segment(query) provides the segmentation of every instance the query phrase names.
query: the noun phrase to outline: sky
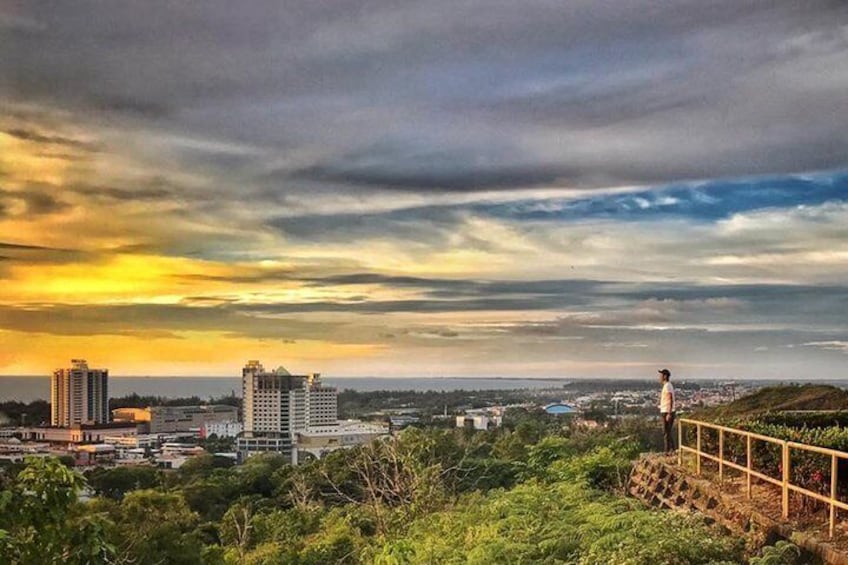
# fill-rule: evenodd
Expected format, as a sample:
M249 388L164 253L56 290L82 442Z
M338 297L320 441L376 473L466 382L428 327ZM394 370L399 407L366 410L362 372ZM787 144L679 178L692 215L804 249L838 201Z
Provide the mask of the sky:
M246 359L327 375L448 376L654 377L662 366L681 378L847 378L848 353L848 5L843 1L501 1L497 0L217 2L1 2L0 7L0 374L45 374L79 356L118 375L238 375Z

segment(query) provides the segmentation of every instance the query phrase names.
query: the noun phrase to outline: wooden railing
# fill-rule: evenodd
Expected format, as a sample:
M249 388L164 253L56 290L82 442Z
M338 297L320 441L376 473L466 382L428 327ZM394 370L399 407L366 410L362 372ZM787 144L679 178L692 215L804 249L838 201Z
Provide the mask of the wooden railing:
M829 506L829 534L832 539L834 534L837 514L837 508L848 511L848 504L837 499L838 471L838 459L848 459L848 453L827 448L787 441L764 435L701 421L681 418L678 427L678 463L682 466L684 453L694 453L696 458L695 467L697 475L701 474L702 459L707 459L718 463L718 475L720 480L724 478L725 468L734 469L743 473L746 480L746 497L752 499L752 477L780 487L782 492L782 517L788 520L790 511L789 500L789 492L795 492L822 502ZM790 479L791 455L793 450L806 451L831 457L830 495L826 496L792 483ZM753 468L752 444L755 440L775 444L781 448L781 479L777 479ZM745 439L746 447L745 466L725 458L725 437L728 433ZM707 453L702 450L703 429L717 430L718 434L718 455ZM696 430L696 447L683 445L683 426L694 426Z

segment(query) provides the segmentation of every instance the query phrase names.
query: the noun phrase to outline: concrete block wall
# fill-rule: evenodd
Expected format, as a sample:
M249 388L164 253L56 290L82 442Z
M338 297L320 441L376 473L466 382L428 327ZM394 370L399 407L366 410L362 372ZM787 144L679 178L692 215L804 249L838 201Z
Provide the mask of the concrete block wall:
M635 463L628 482L628 493L654 507L685 512L696 512L705 517L708 522L716 525L727 533L742 536L747 540L748 550L752 555L763 545L774 543L777 539L786 539L801 547L810 561L838 565L848 565L848 554L829 543L792 530L788 525L775 520L758 511L754 502L723 492L718 483L694 475L662 456L645 456Z

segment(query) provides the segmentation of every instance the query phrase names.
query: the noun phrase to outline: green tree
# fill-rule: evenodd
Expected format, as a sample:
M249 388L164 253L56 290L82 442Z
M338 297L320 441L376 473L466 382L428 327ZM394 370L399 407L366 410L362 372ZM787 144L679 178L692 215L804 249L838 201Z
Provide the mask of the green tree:
M119 467L113 469L97 468L86 474L89 486L99 495L119 500L128 492L133 490L154 488L159 482L159 471L152 467L144 465L137 466Z
M191 510L198 513L203 520L218 521L226 511L231 503L239 497L239 493L236 483L229 474L223 473L203 478L198 478L187 484L176 489L183 497Z
M570 441L563 437L553 436L549 436L542 439L536 444L528 448L524 477L530 477L547 478L549 466L556 461L563 459L574 453L574 449Z
M507 491L494 491L486 495L476 493L463 496L455 505L420 517L413 521L402 535L390 536L369 549L363 560L384 564L449 563L566 563L585 564L608 563L637 565L670 564L700 564L740 559L742 546L741 540L712 529L697 518L645 509L636 501L594 489L582 481L556 482L545 484L532 480Z
M83 477L54 458L28 458L24 469L20 472L11 487L0 492L0 554L7 562L23 565L64 564L76 565L106 563L113 552L113 548L107 543L104 528L105 523L102 517L90 513L79 503L78 494L87 485Z
M330 563L341 565L360 563L360 554L366 544L358 527L349 514L340 509L335 509L322 520L321 529L307 539L305 547L299 554L297 563L304 565L322 565Z
M180 494L159 492L154 490L137 490L127 494L120 503L102 499L95 507L105 511L112 517L114 525L109 529L109 535L117 549L118 562L125 563L184 565L200 564L203 546L197 527L199 518L188 506Z
M219 529L221 542L232 548L238 563L244 563L246 555L255 542L254 528L255 530L254 518L256 510L256 501L249 498L243 498L232 504L222 518Z
M595 448L589 452L578 457L564 458L554 462L549 466L547 476L556 478L561 481L582 482L599 489L623 491L632 467L633 452L620 445L614 445L610 447L604 446Z
M203 440L202 445L209 453L224 452L231 452L234 450L235 442L235 438L229 437L219 437L215 434L211 434Z

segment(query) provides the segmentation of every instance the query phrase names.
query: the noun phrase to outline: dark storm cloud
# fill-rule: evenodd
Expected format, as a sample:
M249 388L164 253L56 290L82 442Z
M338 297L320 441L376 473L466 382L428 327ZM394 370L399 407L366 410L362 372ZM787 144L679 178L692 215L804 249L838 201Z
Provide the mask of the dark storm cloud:
M238 307L246 312L269 315L300 313L317 313L336 312L370 314L403 313L440 313L461 312L546 310L577 305L577 298L570 299L562 296L545 298L535 296L527 297L480 298L472 299L434 300L421 299L368 301L322 302L275 304L246 304Z
M193 297L198 303L227 304L228 309L250 315L271 316L290 314L323 313L384 314L389 313L450 313L492 311L508 312L575 311L557 323L527 326L543 333L551 333L551 327L572 327L662 325L723 325L774 324L782 328L793 326L834 331L844 326L844 316L848 309L848 287L840 285L784 284L735 284L713 285L690 282L626 282L583 279L514 280L484 280L397 276L366 272L314 277L305 276L296 269L241 276L182 276L187 279L212 280L237 284L274 281L301 282L313 287L332 288L362 285L376 285L388 290L417 290L421 298L397 300L377 300L364 296L338 301L322 301L287 303L239 303L219 297Z
M25 221L30 242L4 232L0 278L14 275L22 264L54 263L105 264L118 252L201 258L206 262L177 262L163 295L191 294L179 304L142 304L150 296L121 295L122 304L20 304L9 294L0 305L0 329L33 333L175 337L184 332L207 332L247 338L387 345L387 355L407 359L409 343L453 349L463 367L535 361L671 362L715 364L750 361L756 347L775 365L839 358L827 367L843 367L848 296L838 262L844 260L848 157L848 4L842 1L740 0L568 0L469 0L317 2L313 0L181 3L50 2L37 0L0 8L0 131L31 160L1 164L0 220L14 228ZM37 241L40 223L68 228L91 253L19 245ZM11 282L48 302L65 289L41 293L37 270ZM315 297L313 302L279 302L274 296ZM456 277L405 276L433 269ZM639 281L563 279L567 275Z
M147 335L151 332L207 331L256 338L287 339L327 339L348 343L366 343L386 334L449 338L493 339L509 335L543 339L593 339L591 348L607 342L621 348L652 336L657 332L671 332L684 341L696 334L795 335L798 343L841 340L845 334L843 319L848 303L848 288L840 286L774 285L742 285L708 286L686 284L673 288L657 284L602 283L595 281L535 281L520 289L511 281L489 281L477 283L474 297L462 288L452 297L446 290L453 282L436 280L393 281L404 289L411 282L434 290L429 298L400 300L373 300L363 296L356 300L297 303L242 303L225 296L195 296L180 304L40 304L0 305L0 328L15 331L64 335ZM498 312L557 313L555 320L489 324L479 322L453 327L443 326L405 327L371 315L382 314L421 314L475 312ZM302 319L297 316L314 314L332 316L324 320Z
M784 173L845 167L848 150L848 99L843 95L848 84L848 6L843 2L739 1L529 2L438 1L425 3L363 2L341 3L292 2L283 6L273 2L180 4L26 3L0 20L7 57L0 58L0 96L7 100L78 109L90 118L112 125L125 123L259 147L268 155L299 155L281 166L245 161L241 173L265 191L306 192L319 185L360 192L382 189L410 191L471 191L548 185L593 187L623 184L664 184L689 179ZM207 165L201 156L185 155L185 164Z
M0 219L9 216L24 216L22 215L33 216L44 215L56 213L67 209L70 205L66 202L50 193L50 189L45 187L35 188L25 191L5 191L0 188ZM14 206L10 205L16 203L23 204L23 208L18 212L13 213Z
M149 304L91 305L73 304L41 304L17 306L0 305L0 329L22 332L68 336L118 335L122 336L178 338L181 332L191 331L216 332L232 337L279 340L291 343L301 340L316 340L350 344L366 344L378 342L385 338L387 325L383 323L372 323L367 320L334 319L329 321L311 321L290 316L282 317L254 311L249 312L218 297L210 297L209 301L195 297L183 304L159 305ZM433 338L458 338L459 332L430 324L422 327L399 327L394 330L397 336Z
M27 214L39 215L56 213L65 209L70 205L45 192L27 192L22 195L23 200L26 204L26 210Z
M461 207L428 205L407 208L385 212L365 213L309 214L299 216L273 218L267 221L268 225L292 237L314 240L367 239L377 237L389 237L418 242L428 245L440 245L447 241L468 210Z
M319 338L325 331L328 335L334 324L328 324L247 316L223 306L200 307L188 305L163 305L147 304L125 305L96 305L49 304L18 306L0 305L0 327L22 332L80 336L93 335L148 335L152 331L171 335L175 332L186 331L205 331L260 338L265 337L288 339L295 337L299 339Z
M844 316L848 309L848 288L843 286L762 284L742 285L702 285L690 283L627 283L586 280L496 281L458 281L434 279L397 280L387 277L379 283L389 288L420 288L428 298L407 300L343 302L317 302L305 304L261 304L238 306L246 311L278 314L308 311L323 312L346 312L372 314L401 312L550 311L579 310L579 315L568 319L573 326L629 326L649 324L660 325L721 325L774 324L782 328L793 327L836 331L844 327ZM378 277L366 279L378 282Z
M155 180L140 186L131 188L125 188L113 186L93 185L76 185L69 188L79 194L95 198L116 201L156 201L168 199L174 196L173 191L168 189L163 186L156 186L162 183Z
M326 163L319 163L290 173L276 172L277 177L332 183L343 185L416 191L466 191L529 187L554 183L557 179L571 176L561 167L536 164L529 166L501 165L509 162L508 150L497 151L493 148L441 151L430 148L416 148L404 147L402 139L399 143L381 143L354 154L344 156Z
M164 118L173 112L173 108L164 103L134 99L130 97L122 97L116 96L108 97L99 97L94 94L89 101L93 109L103 111L127 115L138 118L157 119Z
M2 131L6 134L19 139L36 143L55 145L61 145L80 149L93 150L97 147L93 144L80 140L57 135L46 135L30 130L19 128L13 128Z
M523 297L527 298L558 297L566 295L588 296L592 294L601 295L607 292L614 292L617 283L591 280L567 279L502 281L492 280L455 279L387 275L378 273L360 272L326 276L308 276L302 268L262 271L240 275L206 275L200 274L180 275L180 279L189 280L226 282L235 284L280 281L305 283L309 287L330 288L364 285L375 285L390 289L402 290L415 289L430 298L442 300L467 299L486 299L494 297ZM319 308L347 307L360 308L365 306L346 303L310 303L306 305L295 305L294 308L315 306ZM390 304L405 304L401 301Z
M615 283L601 281L568 279L556 280L533 280L507 281L444 279L401 276L390 276L373 273L353 273L350 274L302 280L314 286L325 286L329 287L350 285L373 284L395 289L418 289L433 299L457 299L503 297L520 297L536 299L547 297L577 296L585 297L599 296L615 288Z
M488 190L504 188L518 188L549 184L566 175L560 170L536 166L523 168L487 169L474 169L462 170L466 165L460 164L459 169L439 171L439 164L437 158L423 157L414 163L393 162L387 157L384 164L358 166L354 164L348 167L344 165L318 165L302 170L293 172L292 178L334 182L348 185L411 190L435 190L439 191L462 190Z
M745 285L707 285L691 283L633 283L587 280L484 281L384 276L377 274L356 274L305 280L314 285L329 287L375 283L388 289L418 289L424 298L397 300L373 300L363 296L355 300L290 303L270 303L232 304L228 307L247 314L271 315L326 312L372 314L393 313L433 313L495 311L579 311L580 315L569 319L577 325L594 326L636 325L649 323L678 322L683 316L691 324L754 324L762 322L825 328L842 328L848 307L848 287L836 285L751 284Z
M92 258L91 254L76 250L71 249L55 248L20 244L0 241L0 253L3 253L4 261L29 265L36 264L64 264L71 263ZM4 278L4 273L0 269L0 279Z
M827 285L748 284L733 285L684 284L655 283L643 285L634 284L627 288L622 289L617 293L623 297L635 299L703 300L731 297L745 299L755 299L759 298L778 301L786 301L806 295L816 294L831 299L848 300L848 290L845 286Z
M27 251L44 250L48 250L49 248L38 246L16 244L5 242L0 242L0 249L7 250L18 250Z
M251 283L275 281L288 281L299 280L297 275L294 269L284 269L282 270L267 270L239 275L223 275L197 274L183 274L176 277L182 280L195 281L208 281L232 283L236 284L243 283Z

